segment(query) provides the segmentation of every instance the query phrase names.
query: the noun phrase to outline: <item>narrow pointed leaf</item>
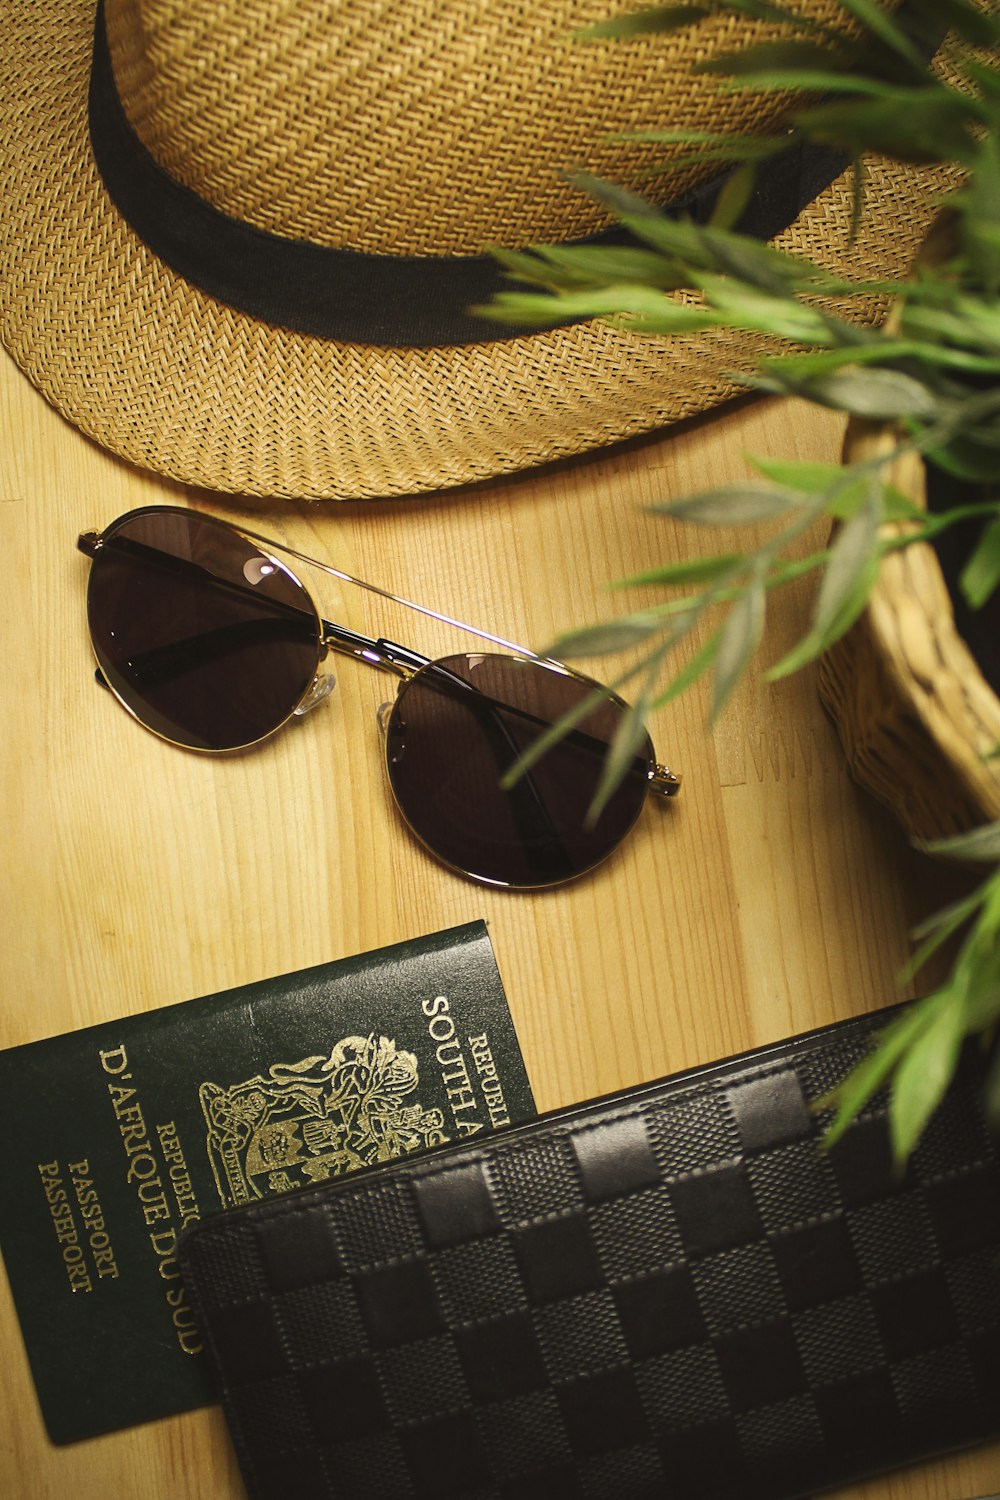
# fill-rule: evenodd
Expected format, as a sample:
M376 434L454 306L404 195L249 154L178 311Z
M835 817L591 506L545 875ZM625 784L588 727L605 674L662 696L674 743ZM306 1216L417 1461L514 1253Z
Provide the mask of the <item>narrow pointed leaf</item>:
M853 60L845 54L839 54L829 47L807 40L790 39L759 42L738 50L716 54L695 65L695 71L744 79L777 70L785 70L793 74L817 71L825 76L836 75L852 66Z
M831 547L829 560L818 595L813 618L813 627L817 632L825 633L839 616L860 579L866 575L877 547L881 511L878 494L869 485L869 493L865 501L845 524Z
M783 24L795 30L810 32L828 30L810 16L801 14L796 8L771 0L721 0L725 8L753 19Z
M967 978L967 1001L966 1032L979 1032L995 1026L1000 1019L1000 940L995 932L991 935L982 933L984 951L970 968Z
M719 645L721 630L717 630L694 654L681 670L675 675L668 686L650 705L654 709L665 706L677 697L702 676L713 663Z
M783 486L745 484L734 484L651 507L652 512L697 525L736 525L753 524L783 516L802 507L802 496Z
M756 251L741 245L729 255L725 276L701 276L701 289L712 306L740 327L807 344L827 345L831 339L829 322L821 311L798 301L784 290L763 289L754 266Z
M597 685L593 692L588 694L545 730L525 749L517 759L502 775L500 782L502 788L509 789L556 744L584 719L606 698L607 690Z
M607 803L632 765L636 752L646 736L645 713L648 706L641 697L628 711L619 722L605 758L599 782L586 818L587 825L593 828Z
M721 631L715 656L715 671L709 717L710 723L716 720L759 645L764 626L766 597L763 577L758 575L731 608Z
M472 314L507 322L540 323L544 325L577 319L634 317L644 322L653 320L670 325L671 331L685 332L718 325L720 316L702 308L671 302L669 295L655 288L634 283L615 283L609 285L561 290L558 294L506 291L498 292L492 302L471 308Z
M573 40L586 41L629 37L648 34L666 34L700 22L712 13L709 7L698 5L654 6L632 14L614 17L574 32Z
M579 245L535 246L536 266L553 267L558 271L571 275L578 283L589 283L599 287L609 283L636 283L657 288L673 288L677 283L674 264L657 251L637 246Z
M938 401L922 382L903 372L885 369L852 368L835 371L826 376L802 382L797 388L809 399L859 417L877 420L932 416L937 411Z
M842 480L845 472L841 464L819 462L808 460L796 460L764 458L754 455L747 458L756 470L779 485L811 493L817 493Z
M994 133L988 132L978 141L970 175L962 195L964 211L962 223L962 237L965 250L974 264L978 283L985 292L995 297L1000 281L1000 146Z
M676 563L663 565L618 581L612 586L616 589L650 585L658 585L676 587L712 581L736 571L736 565L742 561L741 554L724 553L698 558L689 559Z
M756 165L748 162L733 170L726 178L713 206L711 217L711 226L731 229L736 225L751 199L757 184Z
M857 1064L834 1090L815 1104L816 1110L835 1109L835 1117L823 1139L824 1148L832 1146L865 1105L886 1082L910 1045L932 1021L936 1012L939 997L935 995L917 1004L878 1034L871 1052Z
M776 155L789 148L789 140L786 134L776 137L758 137L729 132L714 132L695 129L645 129L626 132L613 136L612 140L668 145L689 145L699 149L689 157L671 158L671 164L686 164L709 159L753 160Z
M561 636L545 654L560 660L619 653L642 644L652 635L664 628L661 616L650 613L639 613L580 629Z
M621 219L659 219L663 216L657 206L648 200L612 182L585 171L578 171L570 174L570 181L582 191L588 194Z
M927 64L911 40L882 5L875 0L840 0L841 5L858 19L868 31L876 36L908 63L915 72L921 75L926 74Z
M959 581L962 593L972 608L981 608L1000 585L1000 517L995 517L982 533L972 554L962 571Z
M963 0L933 0L933 17L935 25L946 26L974 46L986 48L995 47L1000 41L1000 18L995 9L988 12ZM996 74L996 68L989 70Z
M917 975L928 960L944 943L974 916L982 901L982 892L978 890L936 912L913 930L911 937L921 941L901 971L898 977L900 983L907 983Z
M933 854L977 862L991 862L1000 861L1000 822L994 822L953 837L925 842L922 847Z
M932 1114L941 1101L954 1074L965 1031L965 1010L961 991L949 990L932 1021L906 1050L896 1069L889 1109L889 1124L894 1160L900 1168L906 1161L918 1141Z
M777 681L798 671L815 660L847 631L864 610L873 584L878 573L879 561L877 556L873 555L859 577L854 580L842 602L838 613L823 630L813 626L797 644L777 663L764 674L766 681Z

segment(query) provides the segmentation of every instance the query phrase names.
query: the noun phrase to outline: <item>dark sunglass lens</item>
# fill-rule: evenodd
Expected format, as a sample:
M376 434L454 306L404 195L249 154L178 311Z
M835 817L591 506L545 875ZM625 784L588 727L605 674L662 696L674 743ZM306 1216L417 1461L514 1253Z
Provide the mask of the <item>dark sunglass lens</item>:
M544 664L508 656L472 654L448 657L423 669L401 688L389 723L387 751L390 781L402 813L419 838L446 863L470 875L499 884L529 888L558 883L588 870L616 848L643 806L654 761L648 738L593 827L587 817L601 775L605 754L626 709L618 699L603 700L508 790L499 787L502 774L544 729L586 698L593 685Z
M292 575L224 523L181 510L154 509L130 515L104 536L92 565L88 594L89 627L100 667L113 691L146 726L175 743L198 749L223 750L253 744L278 728L296 708L314 678L321 652L318 620L308 594Z

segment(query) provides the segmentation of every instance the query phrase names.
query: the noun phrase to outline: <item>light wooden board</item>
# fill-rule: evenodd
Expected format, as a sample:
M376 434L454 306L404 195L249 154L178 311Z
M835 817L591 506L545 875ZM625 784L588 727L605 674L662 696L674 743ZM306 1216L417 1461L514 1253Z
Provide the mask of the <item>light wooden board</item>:
M409 839L392 809L380 761L376 711L392 680L338 659L338 689L325 706L257 752L219 762L172 750L139 728L94 684L83 610L87 566L75 536L145 502L191 503L252 524L358 574L537 648L560 629L608 614L607 582L709 543L646 510L651 502L746 475L744 453L836 458L842 430L833 415L775 404L744 404L646 441L461 493L370 504L251 503L189 490L135 471L102 452L53 414L5 358L0 365L0 505L4 690L0 697L5 855L2 867L0 1045L8 1046L327 960L483 916L487 920L540 1109L570 1103L875 1007L893 998L910 926L948 894L947 880L849 780L809 670L774 687L748 680L714 733L705 732L706 693L699 688L658 714L652 727L659 754L685 773L677 801L649 807L620 854L584 881L547 894L509 895L472 885L440 868ZM5 1400L0 1405L0 1493L12 1499L238 1500L243 1493L220 1412L214 1408L59 1450L46 1442L5 1280L0 1278ZM1000 1447L853 1488L852 1500L965 1500L1000 1488ZM358 629L401 639L430 654L462 646L453 633L317 575L314 592L323 612ZM809 597L805 589L772 601L771 657L802 631Z

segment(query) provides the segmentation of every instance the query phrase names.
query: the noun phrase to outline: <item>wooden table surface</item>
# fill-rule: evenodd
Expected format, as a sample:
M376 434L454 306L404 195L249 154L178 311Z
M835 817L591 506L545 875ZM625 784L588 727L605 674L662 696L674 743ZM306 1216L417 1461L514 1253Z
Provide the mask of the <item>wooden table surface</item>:
M175 751L140 729L94 683L83 609L88 564L74 546L77 534L146 502L188 503L245 522L357 574L538 648L564 627L603 617L612 605L604 583L709 542L647 512L648 503L746 475L745 453L835 459L842 429L834 415L773 403L745 403L641 442L463 492L386 502L313 504L248 501L188 489L133 470L95 447L53 413L4 356L0 365L0 526L2 530L3 693L0 697L5 848L0 925L3 941L0 1047L17 1044L358 952L482 916L488 924L540 1110L646 1080L879 1006L894 998L912 924L949 894L944 871L913 851L888 815L850 782L810 670L776 686L748 680L713 733L704 729L706 694L700 687L659 713L651 727L659 755L685 774L681 797L648 808L623 849L589 878L552 892L509 895L463 881L428 858L401 827L384 782L375 712L392 681L337 659L338 689L327 705L255 753L220 761ZM4 1398L0 1406L0 1494L8 1500L223 1500L244 1495L220 1411L215 1407L60 1449L45 1438L5 1277L0 1279ZM964 1500L1000 1489L1000 1446L851 1488L850 1500ZM367 633L394 635L431 655L465 645L446 629L318 575L310 583L323 613ZM802 631L808 594L774 599L766 653L772 660Z

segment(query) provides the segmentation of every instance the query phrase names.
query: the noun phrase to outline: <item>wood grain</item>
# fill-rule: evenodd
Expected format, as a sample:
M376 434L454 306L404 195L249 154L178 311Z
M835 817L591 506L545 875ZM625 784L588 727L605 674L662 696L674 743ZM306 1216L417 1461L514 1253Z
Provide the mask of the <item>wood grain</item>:
M605 583L707 543L644 509L653 501L746 475L744 453L836 458L841 424L829 414L763 403L740 405L653 439L466 492L374 504L276 504L191 492L118 463L67 426L5 361L0 366L0 531L4 557L2 747L5 842L0 913L4 949L0 1045L8 1046L330 959L473 918L486 917L540 1109L627 1085L874 1007L893 998L911 923L939 902L948 882L850 781L809 671L775 686L748 680L713 733L705 731L706 694L699 687L657 715L652 728L660 754L685 773L684 792L673 804L648 808L625 848L584 882L549 893L510 896L459 880L426 857L400 827L383 782L375 715L389 680L347 660L335 663L339 685L327 705L258 751L219 762L172 750L139 728L94 684L83 610L87 563L74 547L77 534L144 502L189 503L254 524L340 566L533 646L610 609ZM46 1442L5 1280L0 1279L6 1398L0 1411L0 1493L18 1500L60 1500L70 1487L80 1500L222 1500L243 1495L220 1412L210 1409L59 1450ZM965 1500L1000 1487L1000 1447L853 1488L850 1500ZM318 575L314 590L323 612L369 633L393 635L430 653L456 646L454 634ZM774 599L768 651L780 650L803 629L808 592Z

